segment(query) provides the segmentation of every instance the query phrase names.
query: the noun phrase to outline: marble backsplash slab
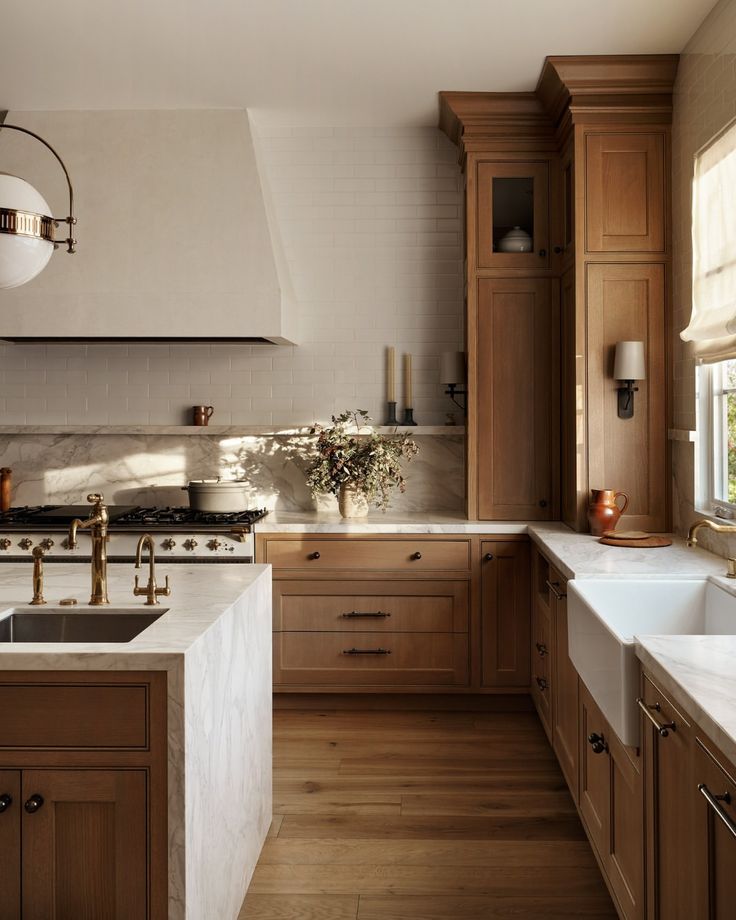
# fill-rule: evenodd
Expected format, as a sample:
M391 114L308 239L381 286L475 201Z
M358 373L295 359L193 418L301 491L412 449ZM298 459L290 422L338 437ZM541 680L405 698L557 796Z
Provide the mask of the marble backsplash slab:
M338 510L332 495L313 499L305 484L305 472L313 440L307 437L275 436L104 435L52 434L28 434L7 435L0 439L0 466L13 469L12 505L80 503L89 491L102 491L108 503L168 506L188 505L188 496L180 488L190 480L215 478L244 479L250 483L249 506L286 511ZM390 509L396 512L429 512L462 515L464 507L464 465L462 436L417 436L420 452L413 462L405 466L407 489L403 494L394 489Z

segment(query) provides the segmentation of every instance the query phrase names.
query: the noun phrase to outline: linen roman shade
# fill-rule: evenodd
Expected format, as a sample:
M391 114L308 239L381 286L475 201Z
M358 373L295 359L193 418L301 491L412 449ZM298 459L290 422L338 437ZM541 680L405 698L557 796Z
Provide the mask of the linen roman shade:
M696 155L693 182L692 220L693 268L692 311L689 325L681 334L682 340L693 342L696 357L703 363L711 363L736 357L736 124L732 123L705 148Z

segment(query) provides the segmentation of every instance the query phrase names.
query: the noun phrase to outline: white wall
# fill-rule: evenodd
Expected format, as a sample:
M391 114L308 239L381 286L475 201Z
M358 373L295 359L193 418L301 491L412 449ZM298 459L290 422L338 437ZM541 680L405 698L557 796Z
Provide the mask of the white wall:
M0 422L4 424L83 423L175 424L185 420L187 407L197 402L215 405L217 423L270 424L307 423L347 407L366 408L379 420L384 406L384 347L389 344L415 355L415 415L420 424L441 424L452 407L438 381L439 353L462 347L462 185L455 149L436 129L281 129L260 132L260 145L299 308L301 340L299 347L210 345L0 345ZM84 252L84 213L79 212L79 256ZM69 257L60 251L54 258L62 263Z

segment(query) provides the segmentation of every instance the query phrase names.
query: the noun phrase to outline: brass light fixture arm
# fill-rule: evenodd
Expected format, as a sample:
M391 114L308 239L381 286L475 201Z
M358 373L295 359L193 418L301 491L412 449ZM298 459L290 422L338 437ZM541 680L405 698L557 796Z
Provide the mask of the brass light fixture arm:
M66 165L58 153L49 143L36 133L28 129L0 121L0 132L5 129L14 130L34 138L46 147L55 157L62 169L67 183L69 195L69 215L65 218L53 218L55 226L65 222L69 227L69 235L64 241L67 246L67 253L76 253L76 239L73 238L72 229L77 222L74 216L74 195L73 186ZM54 243L55 249L59 243Z

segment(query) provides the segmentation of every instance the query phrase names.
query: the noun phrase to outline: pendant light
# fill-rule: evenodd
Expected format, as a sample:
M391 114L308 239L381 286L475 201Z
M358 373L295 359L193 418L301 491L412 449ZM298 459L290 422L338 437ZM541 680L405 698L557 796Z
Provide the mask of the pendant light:
M50 216L50 208L41 194L31 185L20 177L0 172L0 289L8 289L20 286L31 280L45 268L53 252L60 245L55 239L54 230L61 222L68 225L69 236L64 240L68 253L76 252L76 241L72 235L76 221L73 208L73 190L70 178L64 163L51 145L38 135L25 128L3 123L0 117L0 133L4 130L14 130L33 137L50 150L61 166L67 182L69 194L69 216L58 220Z

